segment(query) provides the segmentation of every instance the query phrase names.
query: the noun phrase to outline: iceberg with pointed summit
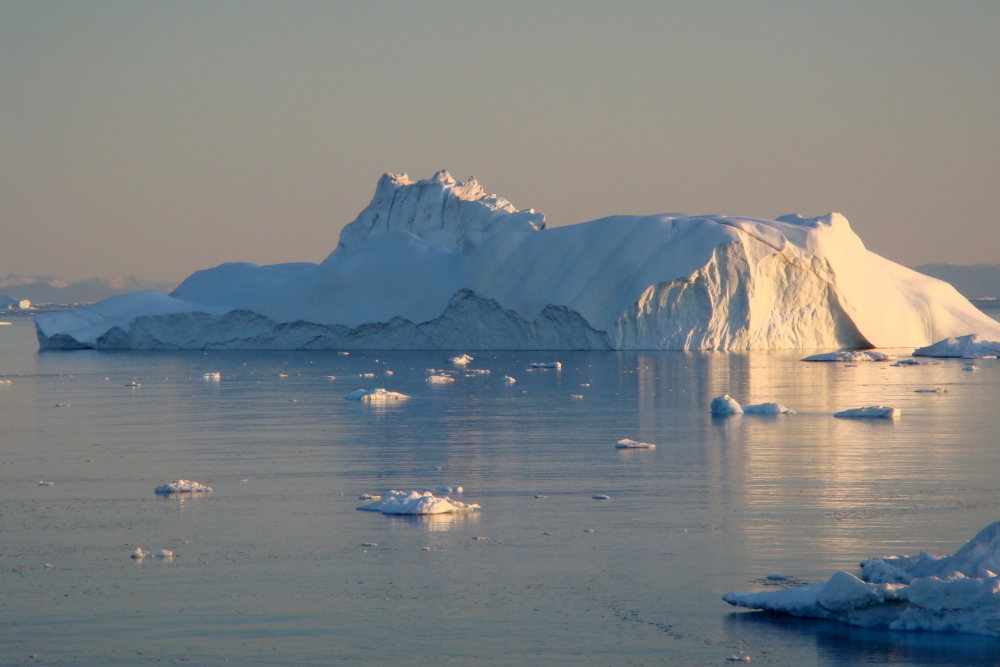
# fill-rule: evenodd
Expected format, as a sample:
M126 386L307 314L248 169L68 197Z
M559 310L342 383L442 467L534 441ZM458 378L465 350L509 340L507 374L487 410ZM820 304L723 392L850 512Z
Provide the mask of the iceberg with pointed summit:
M546 230L544 216L485 192L475 179L460 184L444 171L414 183L404 175L386 174L380 179L372 202L341 232L338 247L320 264L300 263L265 266L234 262L194 273L169 295L147 292L114 297L86 308L40 315L35 319L40 348L154 349L717 350L774 349L854 349L925 346L942 339L975 333L1000 340L1000 324L980 312L948 284L907 269L866 250L844 217L835 213L816 218L784 216L774 220L708 215L617 216Z

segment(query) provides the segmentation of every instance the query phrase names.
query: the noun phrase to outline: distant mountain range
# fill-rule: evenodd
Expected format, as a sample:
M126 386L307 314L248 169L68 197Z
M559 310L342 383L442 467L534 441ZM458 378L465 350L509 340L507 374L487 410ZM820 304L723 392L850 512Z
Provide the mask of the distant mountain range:
M954 265L943 263L937 263L911 267L916 271L945 281L951 284L964 296L971 299L982 298L1000 298L1000 264L980 264L968 266Z
M73 282L52 276L20 276L9 273L6 278L0 279L0 295L8 295L18 299L26 299L37 305L46 304L63 304L90 303L123 294L151 290L167 293L177 286L178 282L150 281L131 276L120 278L91 278L83 281Z

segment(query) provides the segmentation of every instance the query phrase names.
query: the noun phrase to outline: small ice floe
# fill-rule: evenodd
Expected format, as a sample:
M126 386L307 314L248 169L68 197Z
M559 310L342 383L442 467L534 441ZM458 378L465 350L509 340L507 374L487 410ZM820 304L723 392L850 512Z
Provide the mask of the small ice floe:
M741 406L735 399L731 398L728 394L713 398L710 407L711 414L718 416L736 414L766 415L789 414L795 414L795 411L780 404L771 402L752 405Z
M939 394L948 393L948 389L937 387L936 388L926 389L921 389L913 390L917 393L935 393Z
M593 499L600 500L610 500L610 496L608 495L603 494L600 494L592 496Z
M740 655L732 655L725 660L735 662L743 662L747 663L751 662L751 657L745 654Z
M57 403L56 402L55 407L60 408L70 407L70 403Z
M915 356L965 358L988 358L1000 356L1000 341L991 341L979 334L975 333L955 338L947 338L925 347L918 348L912 353Z
M133 388L137 388L141 386L141 384L137 382L134 381L127 383L123 386Z
M871 350L841 350L835 352L823 353L812 355L802 359L802 361L819 362L846 362L869 361L888 361L892 356L883 353Z
M145 551L141 548L137 548L131 555L131 558L140 560L148 558L160 558L165 560L169 560L173 559L175 555L173 551L166 549L162 549L155 552Z
M576 399L583 399L584 397L583 395L579 394L573 394L572 393L571 398Z
M889 365L893 367L911 366L928 365L939 365L943 362L923 359L904 358L896 361Z
M345 396L345 400L357 400L365 402L378 403L384 403L408 399L409 396L401 393L388 391L383 388L378 388L371 391L361 389L357 390Z
M844 571L833 574L827 582L754 593L729 592L722 597L725 601L735 606L774 611L800 617L828 619L859 627L913 631L929 631L999 636L1000 578L995 573L1000 570L1000 521L989 525L951 556L936 556L923 552L916 556L875 557L861 562L860 577Z
M326 376L325 379L332 381L337 379L336 376L330 375L328 376Z
M490 370L486 369L469 369L466 373L466 377L470 377L478 375L486 375L490 374Z
M216 382L221 381L221 372L207 372L202 375L203 380L210 382Z
M509 376L504 376L503 381L504 383L508 384L512 384L516 383L516 381L513 377Z
M12 322L8 321L0 321L0 326L11 326L12 324Z
M389 515L423 515L474 511L482 508L477 504L467 504L455 501L447 497L439 497L428 491L402 491L392 490L385 495L382 500L360 506L358 510L376 511Z
M361 544L361 546L366 548L373 547L377 547L379 543L370 542L366 542Z
M546 495L541 494L537 494L533 497L536 499L544 499L549 497Z
M841 418L877 418L896 419L902 416L901 409L879 405L844 410L834 414L834 417Z
M470 539L475 540L488 540L491 538L487 536L474 536Z
M382 495L374 494L362 493L357 499L364 500L376 500L381 499Z
M962 368L963 371L972 372L977 372L980 370L979 367L973 364L971 364Z
M280 378L286 378L290 376L286 373L280 373L276 375Z
M390 370L388 370L384 372L385 377L386 376L392 376L394 375L394 371Z
M443 486L441 487L431 488L427 488L423 489L424 492L428 492L436 494L462 494L464 491L463 487L459 486L455 487L449 486Z
M13 382L9 379L0 379L0 385L11 385L12 383Z
M350 353L347 351L339 351L338 354L342 356L348 356Z
M55 484L55 482L49 481L39 481L37 486L51 486Z
M359 378L360 377L368 378L375 377L375 373L361 373L363 374L359 374Z
M561 362L556 361L554 362L534 362L530 364L530 367L534 369L561 369Z
M616 449L655 449L656 445L655 444L640 442L629 439L620 439L616 445Z
M195 481L181 479L177 481L161 484L154 489L155 493L160 494L191 493L200 493L211 492L212 488L201 484Z
M445 384L449 383L454 382L454 378L450 376L441 374L435 374L427 377L425 382L432 384Z
M458 365L466 365L474 360L470 355L466 354L461 355L457 356L447 359L447 363Z
M583 387L589 387L592 385L589 383L581 383L580 386Z

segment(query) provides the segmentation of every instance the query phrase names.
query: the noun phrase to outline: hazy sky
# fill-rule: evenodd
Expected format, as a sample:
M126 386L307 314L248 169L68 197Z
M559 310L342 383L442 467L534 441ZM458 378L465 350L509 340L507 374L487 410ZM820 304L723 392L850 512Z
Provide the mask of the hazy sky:
M225 261L320 261L335 247L340 229L367 204L383 171L403 172L420 179L446 167L461 181L474 174L487 190L545 213L551 227L610 215L683 211L768 217L843 212L868 248L902 264L1000 262L1000 1L720 2L348 2L0 1L0 273L53 274L70 278L128 275L171 280Z

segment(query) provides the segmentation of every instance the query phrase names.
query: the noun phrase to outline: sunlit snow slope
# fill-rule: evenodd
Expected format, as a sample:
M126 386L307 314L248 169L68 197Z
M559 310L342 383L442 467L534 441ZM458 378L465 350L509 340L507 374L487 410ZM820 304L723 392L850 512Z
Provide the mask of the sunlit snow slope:
M785 216L773 221L737 217L680 215L618 216L546 230L543 216L531 210L519 211L503 198L486 194L474 179L459 184L445 171L430 179L412 182L404 175L387 174L380 179L372 203L342 231L338 246L324 262L263 266L236 263L196 272L168 296L152 292L115 297L83 309L37 316L36 325L41 348L174 349L779 349L913 347L971 333L1000 338L1000 324L984 315L948 284L912 271L867 251L844 217L836 213L817 218Z

